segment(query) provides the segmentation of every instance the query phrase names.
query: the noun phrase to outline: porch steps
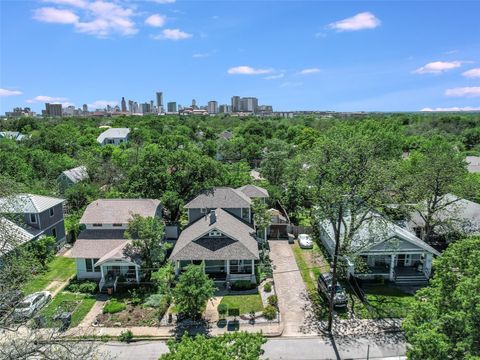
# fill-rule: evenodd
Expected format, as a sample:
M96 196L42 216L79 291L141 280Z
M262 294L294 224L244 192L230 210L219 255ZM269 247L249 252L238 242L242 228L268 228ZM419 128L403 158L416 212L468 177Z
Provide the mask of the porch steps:
M428 279L422 274L418 274L420 275L397 275L395 282L397 284L410 284L423 285L427 285L428 283Z

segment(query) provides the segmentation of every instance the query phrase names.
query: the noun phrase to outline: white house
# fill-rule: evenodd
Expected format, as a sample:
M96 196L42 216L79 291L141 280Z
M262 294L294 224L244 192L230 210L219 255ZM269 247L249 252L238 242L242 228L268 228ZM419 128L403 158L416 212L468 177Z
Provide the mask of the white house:
M99 144L104 145L110 144L115 145L120 145L120 144L128 141L128 136L130 132L130 129L126 128L109 128L103 132L98 136L97 141Z

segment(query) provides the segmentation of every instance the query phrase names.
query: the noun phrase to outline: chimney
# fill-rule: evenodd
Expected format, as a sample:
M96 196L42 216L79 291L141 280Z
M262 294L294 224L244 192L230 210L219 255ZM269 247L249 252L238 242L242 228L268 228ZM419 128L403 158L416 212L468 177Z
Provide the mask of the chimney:
M210 225L214 224L215 223L217 219L216 218L216 212L215 210L211 210L210 213Z

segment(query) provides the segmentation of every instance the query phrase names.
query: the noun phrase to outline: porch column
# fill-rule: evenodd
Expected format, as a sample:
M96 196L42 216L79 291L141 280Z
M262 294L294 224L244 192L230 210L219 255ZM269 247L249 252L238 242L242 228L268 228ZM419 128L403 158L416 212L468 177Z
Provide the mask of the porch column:
M138 268L140 267L136 266L135 265L135 269L136 281L138 285L140 281L139 280L139 273Z
M255 274L254 261L256 261L252 259L251 262L252 268L251 273L253 277Z
M104 272L103 265L100 266L101 272L101 278L104 282L105 281Z
M391 257L389 273L389 279L390 281L394 281L394 275L395 259L395 255L393 254L392 253Z
M432 264L433 256L431 253L427 253L425 257L424 269L424 273L427 278L429 278L431 274Z
M226 268L227 278L230 274L230 260L226 260Z

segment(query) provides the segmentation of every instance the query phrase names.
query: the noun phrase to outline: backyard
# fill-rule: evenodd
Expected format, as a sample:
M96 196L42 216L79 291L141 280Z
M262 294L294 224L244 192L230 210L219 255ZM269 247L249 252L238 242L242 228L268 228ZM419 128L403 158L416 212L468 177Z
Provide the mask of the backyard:
M48 267L46 271L32 277L23 287L24 294L28 294L44 290L48 287L48 291L55 291L62 283L66 281L74 275L76 270L74 259L60 256L56 256L47 266Z

